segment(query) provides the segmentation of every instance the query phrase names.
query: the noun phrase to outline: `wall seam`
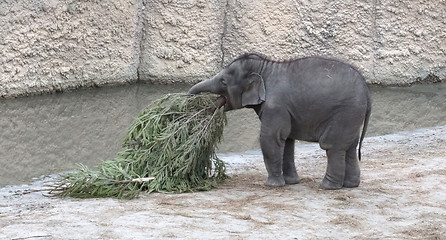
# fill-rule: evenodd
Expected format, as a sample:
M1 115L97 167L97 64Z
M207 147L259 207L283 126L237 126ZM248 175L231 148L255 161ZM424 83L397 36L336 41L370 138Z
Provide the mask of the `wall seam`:
M225 42L224 40L226 37L228 25L228 18L229 4L229 0L226 0L226 1L223 18L223 30L221 36L220 46L221 56L221 64L220 62L221 68L224 68L225 56Z
M138 48L137 50L136 69L136 73L137 77L136 82L142 81L141 80L140 74L141 70L141 65L143 57L143 43L145 26L143 16L143 11L145 8L145 4L146 6L145 0L136 0L138 1L137 22L137 43L136 43Z
M374 0L373 3L373 13L372 32L373 52L372 73L373 78L372 82L378 82L378 80L376 74L376 70L378 50L378 43L379 39L378 35L379 35L378 31L377 22L377 14L378 8L377 10L378 1L380 0Z

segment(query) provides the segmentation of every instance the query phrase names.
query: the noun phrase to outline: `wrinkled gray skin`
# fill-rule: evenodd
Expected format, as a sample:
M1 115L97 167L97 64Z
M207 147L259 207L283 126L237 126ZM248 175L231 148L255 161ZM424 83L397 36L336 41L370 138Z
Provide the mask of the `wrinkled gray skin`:
M357 187L360 183L360 171L358 159L363 138L366 131L371 110L371 102L368 88L363 77L355 68L338 60L319 57L309 57L283 62L277 62L266 59L256 54L245 54L232 62L213 78L199 83L190 89L188 93L195 94L203 92L210 92L224 96L226 100L225 111L247 107L255 110L261 122L260 143L268 175L265 185L270 186L283 186L287 184L297 184L300 180L295 168L294 157L294 144L296 139L311 142L319 142L320 147L326 150L328 161L325 177L320 185L321 189L339 189L343 187ZM360 129L363 125L363 131L360 139ZM356 148L360 141L358 155Z

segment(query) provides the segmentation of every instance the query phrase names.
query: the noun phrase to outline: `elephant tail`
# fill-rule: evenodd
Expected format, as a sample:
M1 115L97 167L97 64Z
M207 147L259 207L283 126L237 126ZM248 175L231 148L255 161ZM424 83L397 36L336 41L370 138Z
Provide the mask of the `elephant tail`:
M358 153L358 158L360 162L361 160L361 149L362 143L366 133L369 121L369 120L371 113L371 101L370 96L367 96L367 109L363 127L360 139Z

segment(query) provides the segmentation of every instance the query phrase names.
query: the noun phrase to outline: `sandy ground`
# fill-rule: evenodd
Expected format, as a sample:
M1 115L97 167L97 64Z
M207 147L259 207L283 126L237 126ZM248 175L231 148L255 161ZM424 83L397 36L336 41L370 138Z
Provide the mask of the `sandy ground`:
M266 174L261 155L257 152L223 155L222 159L226 161L231 179L217 189L211 191L181 194L143 194L136 200L50 198L37 191L48 178L44 178L29 185L7 187L0 189L0 239L176 239L385 239L446 239L446 126L376 137L366 138L363 150L363 159L361 163L362 181L359 188L328 191L317 189L326 168L325 153L315 144L296 144L296 164L302 180L300 184L270 189L262 185Z

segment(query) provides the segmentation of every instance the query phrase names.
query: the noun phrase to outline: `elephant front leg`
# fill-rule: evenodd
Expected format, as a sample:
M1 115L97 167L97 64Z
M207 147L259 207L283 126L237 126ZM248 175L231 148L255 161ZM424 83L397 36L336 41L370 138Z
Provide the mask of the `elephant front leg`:
M320 185L320 188L328 190L333 190L342 188L344 183L345 169L346 164L345 161L346 152L343 150L337 150L331 149L326 151L328 160L326 174Z
M268 177L265 183L266 186L280 187L285 185L285 181L283 175L282 176L283 157L285 142L284 140L279 140L279 142L276 138L269 136L261 135L260 140L261 147L263 155L266 168L268 173Z
M283 159L283 167L282 165L283 172L283 176L286 184L296 184L300 182L300 179L297 173L294 160L294 150L295 140L293 139L288 139L285 141L285 145Z

